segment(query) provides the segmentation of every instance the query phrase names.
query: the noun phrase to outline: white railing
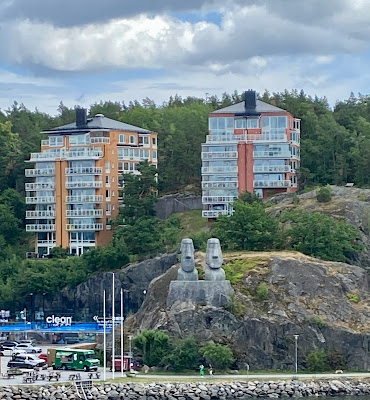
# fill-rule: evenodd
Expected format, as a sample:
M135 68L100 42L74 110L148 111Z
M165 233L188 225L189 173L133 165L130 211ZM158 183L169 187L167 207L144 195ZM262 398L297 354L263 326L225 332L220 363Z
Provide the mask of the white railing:
M65 170L65 174L68 175L80 174L84 174L101 175L102 173L102 167L74 167L70 168L66 168Z
M202 217L209 218L216 218L222 215L227 215L229 214L227 210L203 210L202 213Z
M104 143L109 144L110 142L110 138L106 137L94 137L90 138L90 140L91 145L92 144L97 143Z
M45 140L41 140L41 146L49 146L49 140L47 139Z
M69 203L89 203L87 202L95 203L99 203L103 202L103 196L101 195L83 195L81 196L66 196L66 202Z
M56 240L37 240L36 244L39 245L44 245L46 244L52 246L50 245L54 245L56 244Z
M50 190L55 189L55 183L53 182L49 182L51 183L26 183L25 186L25 190L27 191L44 190L42 189Z
M54 160L58 158L63 158L65 153L63 148L58 150L54 150L54 151L49 150L41 152L35 153L31 153L29 161L33 162L41 160L45 161L50 160Z
M84 210L67 210L66 212L66 216L69 217L95 217L99 218L103 216L103 210L101 209L88 209Z
M287 135L284 133L277 133L275 134L272 133L268 134L248 134L246 135L247 141L264 141L271 142L275 141L280 142L286 142L287 140Z
M273 166L254 166L253 168L253 172L255 173L274 172L292 172L292 169L290 165L275 165Z
M242 135L207 135L206 138L206 143L219 142L236 142L245 140L245 136L244 134Z
M253 157L255 158L274 157L287 158L291 158L291 154L287 152L275 151L254 151L253 153Z
M202 199L202 203L205 204L209 204L226 203L230 203L235 201L236 199L237 201L237 196L203 196Z
M79 188L101 188L102 186L102 181L91 181L73 182L68 182L67 180L66 184L66 188L68 189Z
M56 228L55 224L34 224L30 225L26 225L26 231L29 232L47 232L54 231L56 230L55 226Z
M203 189L216 188L225 188L234 189L238 187L238 182L220 181L212 181L208 182L202 182L202 187Z
M25 172L25 176L27 177L44 176L48 176L55 175L55 169L51 168L42 168L38 169L26 169Z
M26 204L51 204L55 203L55 197L53 196L42 196L40 197L26 197Z
M275 188L284 188L292 186L290 180L272 181L274 180L254 180L253 183L254 187L258 187Z
M79 148L81 149L70 150L65 152L65 158L69 159L88 158L101 158L103 155L103 151L94 149L95 148L82 148L84 149Z
M38 219L43 218L41 219L48 218L55 218L55 211L47 210L40 210L42 211L37 210L34 210L30 211L26 211L26 218L29 219Z
M204 159L222 159L237 158L238 156L238 155L237 151L230 151L226 152L202 152L201 154L201 158Z
M238 167L236 166L225 166L221 167L221 166L219 167L202 167L202 172L203 174L218 173L237 173L238 171Z
M99 223L97 224L67 224L66 227L67 231L99 231L103 230L103 224Z

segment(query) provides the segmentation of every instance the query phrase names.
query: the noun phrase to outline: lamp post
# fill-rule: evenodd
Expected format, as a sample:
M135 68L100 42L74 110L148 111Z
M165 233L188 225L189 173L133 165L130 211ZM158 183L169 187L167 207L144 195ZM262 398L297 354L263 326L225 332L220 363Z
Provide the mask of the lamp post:
M129 337L129 364L128 369L130 373L131 371L131 367L132 351L132 337L130 334Z
M297 376L298 368L298 341L299 335L297 334L294 335L295 341L295 372Z

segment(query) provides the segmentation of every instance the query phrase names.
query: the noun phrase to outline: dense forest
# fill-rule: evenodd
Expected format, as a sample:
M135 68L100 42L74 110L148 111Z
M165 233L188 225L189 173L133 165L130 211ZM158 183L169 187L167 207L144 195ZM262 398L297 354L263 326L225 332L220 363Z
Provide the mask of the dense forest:
M47 291L51 293L66 285L74 285L84 280L90 275L111 265L124 265L133 255L142 256L143 249L127 247L124 240L128 232L121 232L108 248L94 250L79 259L71 259L66 266L64 252L56 249L56 260L34 261L22 261L27 250L32 249L32 234L25 234L24 170L30 153L40 151L40 141L45 138L41 131L75 121L75 110L60 103L56 116L51 116L37 110L31 111L21 104L15 102L8 110L0 112L0 303L3 307L13 305L16 299L20 300L29 293ZM341 185L352 181L357 187L370 187L370 96L354 95L330 108L326 99L308 96L302 91L271 93L267 91L258 97L264 101L290 111L294 116L301 119L301 167L299 172L300 190L330 184ZM158 105L148 98L141 102L101 102L92 105L89 110L90 117L100 112L108 117L158 132L159 178L158 192L163 194L190 189L200 194L201 148L208 130L208 115L211 111L241 101L243 96L235 92L231 95L225 93L220 100L215 95L204 99L192 97L182 98L176 95L163 104ZM157 224L162 236L154 238L153 250L159 251L172 245L180 223L174 218L164 223L152 220L149 228L147 220L134 221L127 225L131 235L136 232L153 234L152 223Z

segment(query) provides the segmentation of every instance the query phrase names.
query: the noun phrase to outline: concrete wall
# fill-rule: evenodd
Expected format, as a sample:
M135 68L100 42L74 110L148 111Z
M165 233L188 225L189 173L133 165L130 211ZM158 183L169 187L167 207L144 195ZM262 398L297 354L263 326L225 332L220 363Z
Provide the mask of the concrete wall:
M175 213L186 211L194 209L201 210L202 206L201 196L195 195L170 195L159 198L156 204L156 211L158 218L165 219L171 215Z

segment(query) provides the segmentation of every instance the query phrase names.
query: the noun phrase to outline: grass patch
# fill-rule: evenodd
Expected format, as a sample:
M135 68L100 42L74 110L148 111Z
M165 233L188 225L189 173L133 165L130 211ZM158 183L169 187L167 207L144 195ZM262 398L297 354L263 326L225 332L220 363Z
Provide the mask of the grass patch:
M242 280L248 270L254 269L257 264L257 260L243 259L236 259L223 266L226 274L226 280L229 280L232 285L236 285Z
M182 230L181 231L181 237L183 238L192 236L202 231L208 231L208 222L207 218L202 218L202 210L189 210L189 211L173 214L180 218Z
M349 301L354 303L358 303L359 301L359 297L357 293L347 293L347 295L346 295Z

